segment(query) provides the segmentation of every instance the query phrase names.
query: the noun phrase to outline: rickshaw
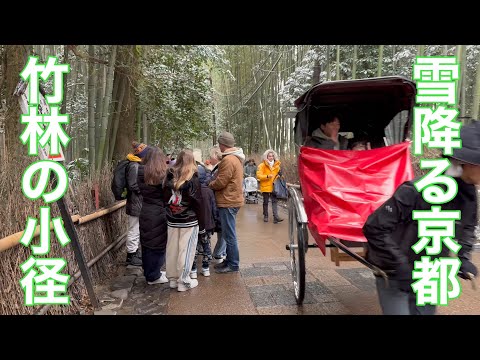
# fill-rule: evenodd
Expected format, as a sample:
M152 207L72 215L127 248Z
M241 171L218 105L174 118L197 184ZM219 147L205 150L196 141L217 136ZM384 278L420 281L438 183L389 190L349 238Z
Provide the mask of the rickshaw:
M362 232L362 228L368 216L389 198L400 184L414 178L409 151L409 138L416 92L415 83L403 77L389 76L368 79L329 81L315 85L295 101L297 111L295 120L294 135L298 151L298 169L300 185L288 184L289 242L286 246L290 253L292 278L296 303L302 305L305 293L305 261L308 248L317 247L326 255L326 246L331 249L332 261L334 252L358 261L372 270L377 275L386 277L385 273L365 259L365 252L355 252L357 247L364 250L367 241ZM320 119L333 113L341 115L340 133L352 141L356 138L368 139L371 149L365 151L316 149L304 145L315 129L319 128ZM316 241L309 245L309 232ZM334 262L339 265L337 257Z

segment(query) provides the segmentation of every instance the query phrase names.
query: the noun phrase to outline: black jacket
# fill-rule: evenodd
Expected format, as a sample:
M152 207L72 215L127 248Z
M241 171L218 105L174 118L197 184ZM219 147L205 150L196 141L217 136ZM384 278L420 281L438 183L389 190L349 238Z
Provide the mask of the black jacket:
M414 186L416 179L404 183L397 189L393 196L369 216L363 228L363 232L368 241L367 254L367 260L391 275L393 279L402 280L411 280L411 272L414 267L414 261L420 260L421 256L427 256L425 249L417 254L410 247L419 241L418 232L418 221L412 219L412 210L430 210L432 205L426 202ZM474 230L477 223L477 191L474 185L468 184L459 178L455 178L458 185L458 194L454 199L447 203L439 205L442 210L461 210L461 220L456 222L455 239L462 247L457 254L460 259L470 259L470 252L475 241ZM432 258L449 256L449 249L442 242L442 253L431 257ZM406 279L406 271L401 275L394 271L407 264L411 270Z
M137 183L137 179L139 163L134 161L130 161L128 165L126 170L127 186L127 193L126 214L137 217L140 216L142 204L142 200L141 196L140 189Z
M166 214L163 199L163 191L162 184L154 186L145 184L144 179L144 166L140 165L138 168L138 177L137 182L140 189L143 201L139 220L140 236L140 240L142 247L163 250L166 248L167 240L167 225Z
M201 188L197 173L195 173L191 179L183 184L177 192L174 191L173 174L170 169L167 173L164 184L163 193L163 197L166 208L166 211L168 226L184 228L188 227L199 226L199 234L205 234L204 206Z

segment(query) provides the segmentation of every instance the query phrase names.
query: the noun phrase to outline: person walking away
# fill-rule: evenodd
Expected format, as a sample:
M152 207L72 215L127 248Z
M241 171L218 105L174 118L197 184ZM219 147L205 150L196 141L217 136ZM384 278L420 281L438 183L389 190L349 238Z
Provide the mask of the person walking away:
M216 204L219 210L223 238L226 243L226 259L221 263L214 266L217 273L239 272L239 260L238 240L236 232L236 216L240 208L244 204L243 189L243 164L245 157L241 148L234 148L235 142L233 135L228 132L222 132L218 138L219 147L222 153L222 159L218 166L218 173L215 179L209 183L209 187L215 191Z
M269 200L271 198L273 218L273 223L276 224L284 220L278 216L278 199L273 191L274 187L273 183L280 171L281 162L278 159L277 153L270 148L263 153L263 161L258 167L257 174L257 178L260 183L260 188L263 198L263 212L264 222L268 222L268 206Z
M161 267L164 265L167 240L167 223L164 203L163 200L163 190L162 185L167 169L166 158L162 151L156 147L151 147L138 168L138 177L137 182L141 192L142 198L142 207L139 219L140 239L142 250L142 258L144 275L148 284L167 283L166 273L161 271Z
M204 241L205 233L204 209L200 183L198 178L197 167L191 150L186 149L181 151L174 166L167 171L163 187L163 198L166 205L166 211L168 230L168 237L166 255L166 275L170 283L170 288L176 288L180 291L187 291L198 286L198 280L190 278L190 272L194 259L198 238Z
M415 294L412 287L412 273L415 261L420 261L422 256L427 256L425 248L417 253L411 247L419 241L419 233L417 220L412 220L412 213L416 210L430 211L432 206L423 199L422 194L418 192L414 184L418 179L406 182L399 186L392 197L369 216L363 228L363 232L367 240L367 260L385 272L388 276L388 287L384 278L377 276L376 281L377 291L383 314L388 315L433 315L436 311L436 306L431 304L423 306L417 306ZM477 276L477 268L471 261L471 251L476 239L474 232L477 221L477 191L474 185L480 185L480 123L476 122L462 127L460 133L462 148L453 149L453 153L450 157L451 167L444 173L453 177L458 185L458 191L451 201L441 206L441 210L461 210L461 220L455 222L455 236L460 248L457 255L461 262L458 276L467 279L470 275ZM431 256L432 260L436 258L449 256L449 250L448 246L443 246L440 254ZM442 192L447 187L442 184Z
M126 264L134 266L142 266L141 255L139 245L140 241L139 222L139 218L142 205L142 201L140 189L137 183L138 169L140 163L142 159L147 153L149 149L146 144L132 141L133 152L128 154L127 157L128 163L126 171L127 189L126 208L126 212L128 219L128 231L126 243L127 253Z

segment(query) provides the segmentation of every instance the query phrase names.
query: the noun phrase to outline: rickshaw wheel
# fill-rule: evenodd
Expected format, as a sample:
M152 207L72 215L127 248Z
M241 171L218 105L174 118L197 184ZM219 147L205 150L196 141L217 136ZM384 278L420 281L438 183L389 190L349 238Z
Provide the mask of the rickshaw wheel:
M303 303L305 292L305 244L308 240L304 237L307 233L305 224L299 223L298 224L296 210L292 197L289 197L289 229L290 251L290 257L291 271L294 288L294 291L297 304L300 305Z

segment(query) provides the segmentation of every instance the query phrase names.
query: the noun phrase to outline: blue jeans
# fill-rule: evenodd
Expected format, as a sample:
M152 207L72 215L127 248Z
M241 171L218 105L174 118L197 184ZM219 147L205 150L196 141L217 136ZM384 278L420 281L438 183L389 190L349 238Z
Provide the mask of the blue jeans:
M227 258L225 259L226 265L228 265L232 270L237 271L239 270L239 253L237 237L236 232L236 216L239 210L239 207L233 207L231 208L219 208L219 212L221 223L222 233L222 237L226 244L226 252Z
M435 305L416 306L416 295L411 291L407 292L399 288L397 281L389 279L387 289L384 278L380 277L376 277L376 285L380 303L384 315L435 315L436 309Z
M226 243L224 237L223 239L223 235L222 231L218 231L217 234L217 240L213 253L213 257L218 259L226 255Z

